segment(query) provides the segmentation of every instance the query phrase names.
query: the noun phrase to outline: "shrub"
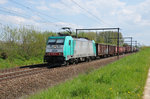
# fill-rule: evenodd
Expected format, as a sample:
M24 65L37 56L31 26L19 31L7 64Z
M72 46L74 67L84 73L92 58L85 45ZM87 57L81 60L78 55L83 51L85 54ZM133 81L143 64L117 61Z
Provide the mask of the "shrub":
M8 57L7 53L6 52L2 52L1 55L2 60L3 59L7 59Z

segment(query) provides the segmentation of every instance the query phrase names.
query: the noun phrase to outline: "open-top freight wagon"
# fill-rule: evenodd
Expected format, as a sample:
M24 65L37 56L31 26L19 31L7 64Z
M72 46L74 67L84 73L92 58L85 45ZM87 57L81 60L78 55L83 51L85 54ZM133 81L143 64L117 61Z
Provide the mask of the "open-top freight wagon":
M96 55L100 57L112 56L117 55L118 51L117 50L117 46L113 45L109 45L105 44L96 43ZM127 48L119 46L119 54L124 54L125 53L125 49Z
M104 44L102 44L96 43L96 56L103 57L104 57L108 56L108 45Z
M112 45L108 45L108 54L109 56L113 56L116 55L116 46Z
M129 53L132 52L132 47L128 45L124 46L125 48L125 53Z

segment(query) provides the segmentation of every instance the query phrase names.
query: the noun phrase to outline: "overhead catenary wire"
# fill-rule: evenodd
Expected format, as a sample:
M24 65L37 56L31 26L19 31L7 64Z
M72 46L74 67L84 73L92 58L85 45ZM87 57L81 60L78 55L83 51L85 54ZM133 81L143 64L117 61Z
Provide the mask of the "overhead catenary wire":
M25 8L34 13L38 16L44 20L46 21L41 23L43 23L50 24L48 23L53 24L56 26L59 26L57 25L61 26L62 26L62 25L55 23L46 19L47 18L42 17L40 12L39 11L35 11L31 8L22 4L17 2L13 0L8 0L11 1L13 3L14 3L20 6ZM43 14L42 13L42 15L43 15Z
M65 5L64 6L69 8L70 9L71 8L70 5L67 4L67 3L62 0L60 0L61 4ZM92 18L94 22L95 20L98 24L102 25L98 22L100 20L93 18ZM74 3L74 2L79 6L77 7L81 6L78 4L74 1L75 2L71 1ZM86 14L81 13L82 15L87 16ZM81 7L80 9L85 10L87 10ZM89 12L87 13L91 15L91 13ZM89 26L85 27L88 28L89 28ZM98 20L98 21L97 22L97 20Z
M0 11L6 13L14 15L17 15L22 17L29 18L31 16L27 15L24 15L20 13L19 13L16 11L4 8L5 7L0 7Z
M53 17L51 16L36 10L36 11L30 7L17 2L13 0L8 0L11 2L25 8L29 10L34 13L36 13L37 16L37 13L39 17L39 14L41 18L41 16L45 16L58 21L61 22L63 22L69 25L72 25L70 23L64 22L64 21L59 19L55 17ZM55 26L59 26L58 25L63 27L63 25L56 23L54 24L58 24ZM55 22L50 22L53 23ZM45 21L45 23L46 23L46 22Z
M54 24L50 24L52 25L59 26L63 26L63 24L59 24L55 22L50 21L46 18L42 16L45 16L49 18L51 18L55 20L63 22L63 21L59 19L46 14L36 10L36 11L32 8L23 4L18 2L14 0L8 0L11 2L25 8L34 13L41 18L45 20L46 21L42 23L49 24L49 22ZM104 23L105 23L105 22L95 15L89 11L82 7L76 2L74 0L70 0L75 3L77 4L75 5L77 5L84 10L89 14L93 16L94 18L95 16L95 20L96 19ZM23 15L22 14L22 16L23 16ZM66 24L67 24L67 23L66 22ZM70 25L70 24L69 23L69 25Z
M94 18L100 22L105 23L103 24L109 25L109 24L105 22L100 18L95 15L91 12L83 7L79 4L73 0L69 0L71 1L78 6L78 7L86 12L90 15L94 17Z
M18 16L28 19L32 16L26 15L25 15L16 11L12 10L2 7L0 7L0 12L6 13L10 15L17 16L18 18ZM47 25L51 25L54 26L52 25L59 27L59 28L63 26L61 25L59 25L55 23L44 19L45 20L39 21L37 22L42 22L40 23ZM36 23L37 21L38 20L34 20ZM20 23L16 24L19 25L19 24L22 25ZM57 30L53 28L56 32ZM29 26L29 25L28 24L28 26ZM31 26L32 26L32 25L31 24Z
M69 5L62 1L60 1L62 5L63 4L66 8L67 6L70 10L70 5ZM87 26L83 26L87 28L89 27ZM83 13L80 14L85 15Z
M8 0L11 2L18 5L23 7L31 11L31 12L35 12L41 15L44 15L48 17L52 18L59 21L62 21L54 17L48 15L39 11L36 11L29 7L17 2L13 0Z
M27 19L31 16L28 15L24 15L20 13L19 13L16 11L11 10L1 7L0 6L0 11L5 13L10 14L15 16L19 16L23 17ZM39 21L44 24L47 22L50 22L52 26L53 23L55 26L58 24L54 24L54 22L49 21L45 20L43 21ZM33 20L36 22L38 21Z

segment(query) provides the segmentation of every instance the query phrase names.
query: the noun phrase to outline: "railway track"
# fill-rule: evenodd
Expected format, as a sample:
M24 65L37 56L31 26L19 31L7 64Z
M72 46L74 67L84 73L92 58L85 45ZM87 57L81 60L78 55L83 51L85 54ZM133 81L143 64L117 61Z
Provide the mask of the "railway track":
M37 64L35 65L31 65L18 67L9 69L0 70L0 82L6 80L4 81L9 80L15 78L23 77L26 76L35 74L45 72L51 70L47 68L49 67L53 67L56 65L49 65L49 66L46 64ZM80 62L82 63L78 63L82 65L83 64L87 62ZM98 58L97 60L99 60ZM94 61L96 61L95 59ZM73 63L72 65L74 65Z
M15 78L24 76L31 75L39 73L50 70L48 68L47 70L47 66L46 68L47 64L35 64L37 65L33 65L18 67L10 69L1 70L0 73L0 82L5 80L9 80Z
M4 81L16 78L28 76L33 75L39 73L45 72L51 70L49 69L56 66L54 65L41 64L37 64L35 65L31 65L18 67L9 69L0 70L0 82L3 81ZM86 62L83 62L79 64L83 64ZM74 65L73 63L72 65ZM49 67L51 68L48 68Z

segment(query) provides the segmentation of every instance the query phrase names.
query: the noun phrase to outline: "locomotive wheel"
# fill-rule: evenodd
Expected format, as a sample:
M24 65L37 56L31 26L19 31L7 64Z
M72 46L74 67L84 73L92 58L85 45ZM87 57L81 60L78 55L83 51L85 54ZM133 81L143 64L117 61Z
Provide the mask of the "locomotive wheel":
M86 59L86 62L89 62L90 60L90 58L88 56Z
M78 64L78 59L75 59L75 64Z
M47 66L50 67L51 67L52 64L51 63L47 63Z
M75 65L76 64L74 60L72 64Z
M70 65L69 64L68 60L66 63L66 66Z
M65 61L64 65L67 66L69 65L69 62L67 61Z
M89 62L92 61L90 57L89 58Z

